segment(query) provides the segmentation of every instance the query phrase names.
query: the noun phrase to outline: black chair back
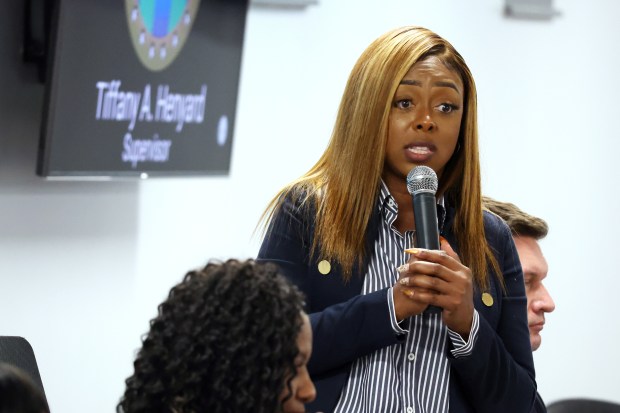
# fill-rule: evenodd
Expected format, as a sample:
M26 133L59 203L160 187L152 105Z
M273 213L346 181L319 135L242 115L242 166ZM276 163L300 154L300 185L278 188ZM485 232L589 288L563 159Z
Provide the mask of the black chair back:
M580 398L561 400L548 404L547 409L548 413L620 413L620 404L606 401Z
M17 367L28 373L31 378L38 387L44 392L43 384L41 378L34 353L33 349L28 341L22 337L12 336L0 336L0 361Z

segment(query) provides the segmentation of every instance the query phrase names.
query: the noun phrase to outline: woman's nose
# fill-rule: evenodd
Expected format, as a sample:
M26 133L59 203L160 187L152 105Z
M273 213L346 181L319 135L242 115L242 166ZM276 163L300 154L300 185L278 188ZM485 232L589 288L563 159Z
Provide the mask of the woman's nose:
M415 128L420 131L426 132L430 132L436 128L436 126L434 122L429 114L424 114L421 118L416 120Z
M308 373L306 373L303 378L298 389L297 398L305 404L313 401L316 397L316 389Z

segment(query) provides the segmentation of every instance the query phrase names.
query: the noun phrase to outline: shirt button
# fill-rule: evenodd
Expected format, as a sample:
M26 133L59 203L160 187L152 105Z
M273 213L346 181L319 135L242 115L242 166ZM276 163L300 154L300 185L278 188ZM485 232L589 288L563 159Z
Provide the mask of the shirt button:
M407 413L413 413L414 411L413 407L407 407Z
M408 356L407 355L409 361L414 361L415 357L415 354L413 353L409 353Z
M395 202L391 199L388 201L388 205L391 207L394 207L395 206Z

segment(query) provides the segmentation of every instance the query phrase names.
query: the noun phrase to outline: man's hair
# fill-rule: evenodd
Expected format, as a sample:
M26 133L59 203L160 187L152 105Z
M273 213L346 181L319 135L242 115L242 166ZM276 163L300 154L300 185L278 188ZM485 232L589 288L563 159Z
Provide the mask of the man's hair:
M290 383L296 371L295 360L298 354L297 337L303 324L302 312L304 303L300 291L280 274L275 264L229 260L223 263L210 262L204 269L189 272L181 283L172 288L168 298L158 308L158 316L150 321L150 329L134 362L135 373L126 380L126 390L116 410L125 413L247 412L272 413L280 410L282 393L288 388L288 397L292 397Z
M544 238L548 233L548 224L542 219L524 212L514 204L506 202L501 202L486 196L482 196L483 207L502 218L508 225L513 235L518 236L526 236L535 238L537 240Z

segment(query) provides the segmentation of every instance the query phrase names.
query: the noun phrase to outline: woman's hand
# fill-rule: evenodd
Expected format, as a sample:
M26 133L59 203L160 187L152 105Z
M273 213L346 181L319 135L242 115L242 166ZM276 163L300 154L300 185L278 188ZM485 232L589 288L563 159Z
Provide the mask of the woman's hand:
M394 289L396 315L398 320L421 313L429 305L434 305L443 309L442 316L447 327L458 333L467 341L470 331L474 313L472 275L470 269L462 264L458 256L451 247L448 242L442 239L441 250L412 249L408 250L412 255L408 263L399 268L400 277ZM403 303L403 298L408 299L410 303ZM400 299L397 304L397 295Z

